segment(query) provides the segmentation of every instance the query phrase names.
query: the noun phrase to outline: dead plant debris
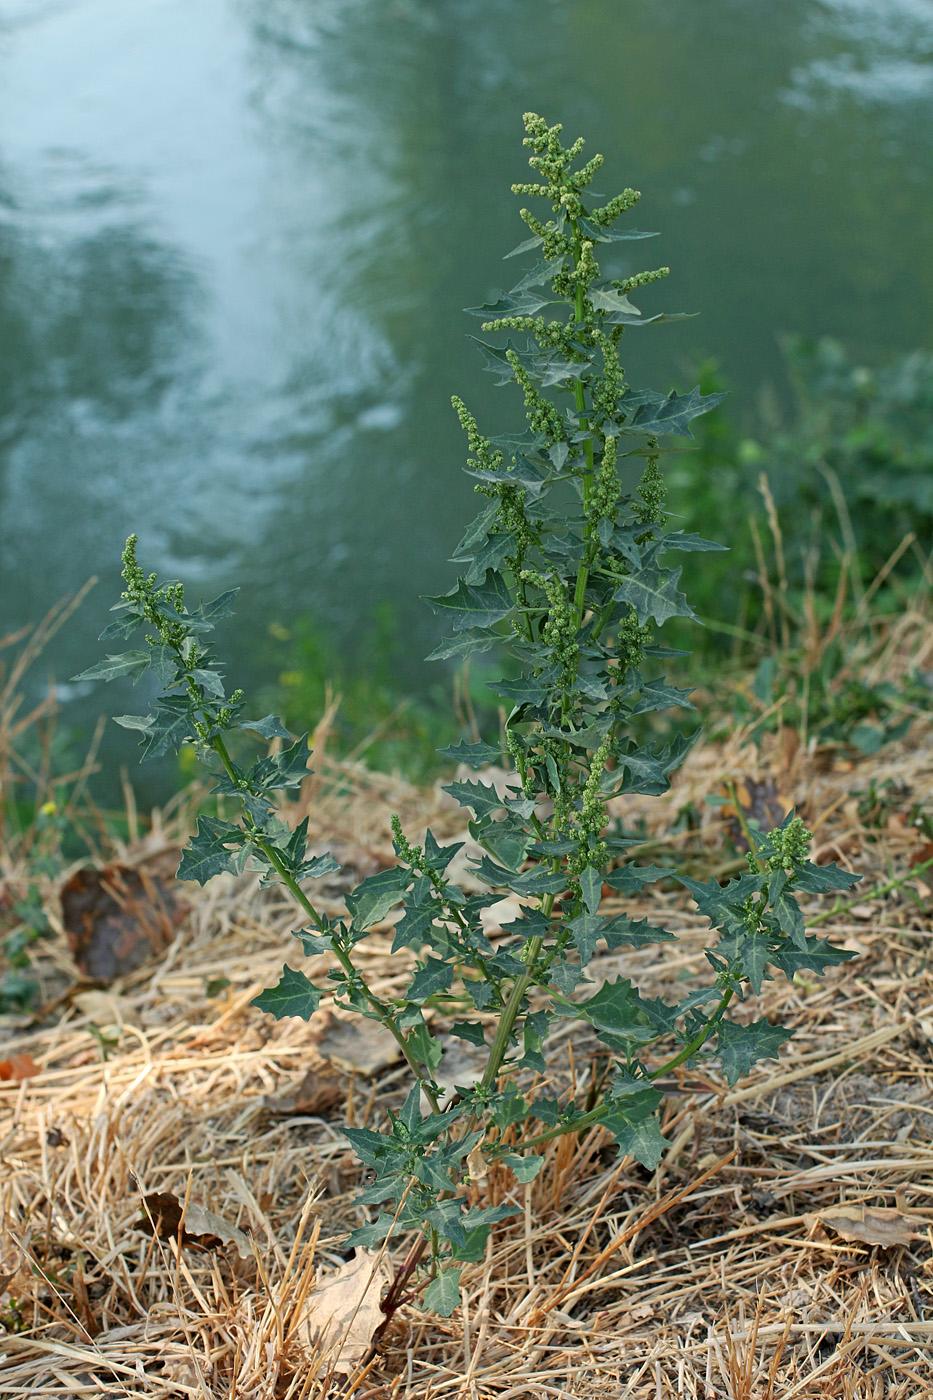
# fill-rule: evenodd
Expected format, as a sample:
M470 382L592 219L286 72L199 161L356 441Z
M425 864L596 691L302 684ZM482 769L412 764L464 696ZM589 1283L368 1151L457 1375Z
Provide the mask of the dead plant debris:
M171 1240L199 1250L214 1250L225 1244L233 1244L242 1259L249 1257L252 1251L250 1239L241 1231L215 1212L193 1202L182 1202L171 1192L152 1192L142 1198L142 1210L138 1227L164 1240Z
M405 1069L323 1008L310 1023L266 1021L248 1005L291 948L292 909L246 876L183 892L191 906L183 922L147 914L162 939L119 963L119 921L105 974L114 1007L96 1007L98 1023L118 1026L105 1042L76 998L59 998L31 1025L12 1019L3 1045L0 1081L0 1393L12 1400L81 1395L252 1400L535 1400L549 1396L591 1400L920 1400L933 1392L933 982L930 874L919 857L929 839L904 815L933 802L933 734L921 718L906 737L865 759L772 735L757 749L746 731L696 747L667 797L617 801L612 818L646 837L645 858L661 861L672 848L702 878L740 868L743 856L725 826L736 814L705 802L733 785L746 814L788 802L803 815L820 849L865 876L854 901L833 913L814 902L808 917L860 956L822 981L766 982L757 1014L781 1019L797 1032L779 1060L729 1091L714 1067L671 1076L664 1127L671 1146L655 1174L617 1158L602 1130L550 1143L545 1168L526 1186L476 1156L469 1188L479 1205L512 1201L521 1211L498 1229L486 1258L464 1272L464 1308L447 1322L426 1316L407 1298L386 1323L378 1298L405 1258L406 1241L391 1239L384 1261L341 1259L343 1233L361 1222L352 1198L361 1171L337 1124L370 1124L404 1096ZM396 810L413 836L427 824L448 839L462 819L444 795L321 756L299 804L316 840L365 874L392 861L388 816ZM663 884L619 908L677 931L674 959L657 946L594 960L591 976L635 975L647 995L661 995L673 976L687 983L702 964L706 927L684 895ZM546 1093L585 1093L596 1045L568 1035ZM368 977L389 995L401 976L388 931L368 944ZM151 858L153 834L112 854L112 865L129 873ZM339 914L347 880L333 878L320 895L327 913ZM38 971L63 965L61 943L37 945ZM161 851L184 834L155 823ZM450 1023L436 1012L432 1032L447 1037ZM222 999L205 994L222 977L229 980ZM96 933L94 896L85 948Z
M114 863L101 870L87 866L75 872L60 892L63 921L75 963L86 977L103 982L109 982L136 969L149 957L164 951L186 909L178 894L147 870Z

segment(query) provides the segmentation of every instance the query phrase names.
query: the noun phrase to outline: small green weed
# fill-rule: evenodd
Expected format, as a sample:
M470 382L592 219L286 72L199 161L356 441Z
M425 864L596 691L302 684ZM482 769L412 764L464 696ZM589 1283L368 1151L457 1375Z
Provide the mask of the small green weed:
M323 715L334 707L336 713L328 731L328 751L338 758L360 759L379 772L397 772L412 782L429 783L438 777L443 765L437 751L450 735L450 698L437 687L425 697L406 696L398 680L395 662L399 649L395 612L387 603L378 609L371 632L359 649L366 658L365 671L354 659L343 656L310 616L300 617L287 628L276 622L270 625L267 646L268 670L277 677L276 683L262 692L261 701L271 709L287 713L297 726L313 729ZM487 699L484 721L494 729L498 722Z
M4 922L12 923L12 929L4 936L0 949L0 1014L32 1009L39 991L39 985L28 971L31 965L30 950L41 940L50 936L52 930L43 907L40 891L35 884L30 884L23 898L13 901L8 913L2 915Z

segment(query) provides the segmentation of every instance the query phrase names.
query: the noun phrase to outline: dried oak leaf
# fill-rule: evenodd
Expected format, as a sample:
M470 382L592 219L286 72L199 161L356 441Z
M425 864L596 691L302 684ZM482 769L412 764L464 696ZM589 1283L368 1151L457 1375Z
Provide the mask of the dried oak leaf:
M41 1067L27 1054L15 1054L0 1061L0 1081L20 1082L26 1079L41 1074Z
M895 1208L869 1207L856 1203L816 1211L803 1217L809 1228L819 1222L846 1240L887 1247L907 1244L926 1233L929 1223L921 1217L906 1215Z
M95 981L108 982L134 970L149 957L165 949L186 911L159 877L140 869L114 864L101 870L91 867L82 868L64 885L60 894L64 924L73 956L82 973Z
M222 1244L234 1244L241 1258L251 1257L252 1251L251 1241L246 1234L215 1213L190 1201L186 1207L173 1193L156 1192L145 1195L138 1227L147 1232L152 1231L160 1238L166 1240L177 1240L181 1228L181 1240L184 1245L200 1250L218 1249Z
M385 1319L379 1303L383 1289L392 1280L389 1269L376 1251L356 1248L354 1259L343 1264L330 1275L322 1275L309 1297L311 1312L297 1330L297 1339L304 1346L318 1353L328 1370L348 1372L366 1356L375 1332Z

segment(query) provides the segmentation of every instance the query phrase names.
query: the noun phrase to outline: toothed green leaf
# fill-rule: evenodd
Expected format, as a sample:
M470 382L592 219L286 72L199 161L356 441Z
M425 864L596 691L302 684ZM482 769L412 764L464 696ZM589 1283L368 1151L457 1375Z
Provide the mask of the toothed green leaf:
M280 979L276 987L265 990L249 1003L279 1020L286 1017L297 1017L308 1022L322 1000L323 992L311 983L304 973L296 971L285 965Z
M512 610L514 603L502 575L490 568L481 583L469 585L461 577L456 588L449 594L427 598L436 611L442 610L452 612L454 632L460 632L467 628L486 628L506 617Z
M658 1165L666 1149L670 1144L661 1132L657 1117L654 1113L639 1121L632 1121L620 1114L612 1113L603 1120L604 1125L613 1137L622 1155L629 1155L650 1170L654 1170Z
M644 565L641 570L625 579L612 596L617 601L629 603L635 610L640 624L645 624L651 617L660 625L673 617L696 617L683 595L676 589L682 569L671 570L652 565Z
M462 1268L448 1266L439 1273L426 1290L423 1301L424 1308L442 1317L450 1317L460 1304L460 1280Z
M238 728L255 732L265 739L270 740L277 737L286 739L290 739L291 735L279 718L271 714L256 721L240 721Z
M717 1047L728 1083L731 1087L760 1060L778 1058L781 1045L791 1038L793 1032L781 1026L773 1026L764 1019L745 1025L723 1020L717 1028Z
M135 684L149 668L151 659L148 651L133 650L116 655L109 655L103 660L87 670L71 678L73 682L100 680L107 682L123 676L131 676Z

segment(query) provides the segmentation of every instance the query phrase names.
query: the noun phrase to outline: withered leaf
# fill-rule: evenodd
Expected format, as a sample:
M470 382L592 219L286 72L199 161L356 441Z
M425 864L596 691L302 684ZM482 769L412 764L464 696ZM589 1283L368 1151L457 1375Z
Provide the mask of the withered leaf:
M379 1262L379 1252L356 1248L354 1260L346 1262L330 1275L322 1275L309 1298L311 1312L298 1328L298 1341L318 1353L329 1370L348 1372L367 1354L374 1333L384 1320L380 1302L383 1289L390 1282L391 1274L385 1262Z
M846 1240L887 1247L907 1244L926 1233L928 1222L920 1217L907 1215L895 1208L867 1207L858 1202L819 1211L803 1216L809 1227L819 1222Z
M15 1054L0 1061L0 1081L20 1082L41 1073L41 1067L37 1065L30 1055L25 1054Z
M926 868L918 870L917 878L922 890L929 894L933 889L933 868L925 863L933 859L933 842L927 841L913 854L910 860L911 869L923 866Z
M241 1258L251 1257L252 1249L249 1237L216 1213L189 1201L186 1210L183 1204L173 1193L157 1192L145 1195L138 1227L148 1232L153 1230L158 1237L165 1240L178 1240L180 1228L183 1245L199 1250L217 1249L223 1244L234 1244Z
M91 867L81 868L61 889L63 920L73 956L82 973L95 981L107 982L131 972L149 957L165 948L186 911L161 879L144 870L113 864L101 870Z
M468 1154L466 1160L470 1181L482 1181L488 1174L489 1168L481 1148L481 1144L477 1143Z
M140 1024L140 1018L137 1011L129 1000L98 989L75 993L71 998L72 1004L97 1027L107 1027Z

